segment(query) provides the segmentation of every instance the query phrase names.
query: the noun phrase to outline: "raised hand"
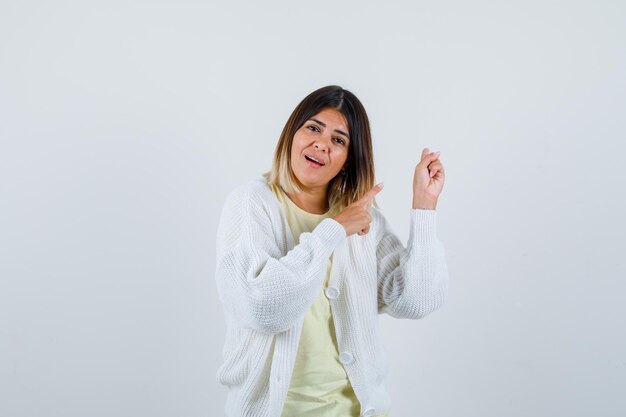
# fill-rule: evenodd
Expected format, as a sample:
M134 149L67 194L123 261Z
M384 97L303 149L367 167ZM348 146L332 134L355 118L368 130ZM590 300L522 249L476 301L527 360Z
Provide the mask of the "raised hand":
M422 152L421 159L415 169L413 183L413 208L426 209L435 209L438 199L443 187L445 177L445 173L439 157L439 152L429 152L429 148L424 148Z
M332 218L340 223L346 231L346 235L349 236L355 233L362 236L369 232L369 229L372 217L368 210L373 198L383 189L383 183L379 183L372 188L362 197L345 208L336 216Z

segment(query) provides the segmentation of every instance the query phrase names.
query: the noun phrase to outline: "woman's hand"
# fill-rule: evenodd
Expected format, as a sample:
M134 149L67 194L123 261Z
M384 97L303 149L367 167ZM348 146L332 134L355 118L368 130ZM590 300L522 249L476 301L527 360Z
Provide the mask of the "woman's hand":
M337 216L333 217L333 219L340 223L346 231L346 235L349 236L355 233L361 236L368 233L372 217L368 210L369 203L383 187L383 183L379 183L370 190L362 197L342 210Z
M430 209L435 210L438 198L442 190L444 182L445 174L443 167L439 159L439 152L434 152L430 153L428 148L424 148L422 152L421 159L415 169L413 183L413 209Z

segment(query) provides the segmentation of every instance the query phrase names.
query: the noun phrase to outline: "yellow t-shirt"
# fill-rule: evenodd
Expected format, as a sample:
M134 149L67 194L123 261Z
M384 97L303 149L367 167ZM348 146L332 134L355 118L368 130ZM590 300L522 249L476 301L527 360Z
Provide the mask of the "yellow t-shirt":
M338 345L329 301L323 290L328 287L333 255L328 260L326 277L322 290L305 315L303 327L291 380L281 417L346 417L351 416L358 417L360 412L360 403L356 397L342 363L339 360ZM268 184L282 206L297 245L301 233L310 232L325 218L334 216L334 213L314 214L301 209L287 196L281 188L273 184ZM376 417L387 417L386 413Z

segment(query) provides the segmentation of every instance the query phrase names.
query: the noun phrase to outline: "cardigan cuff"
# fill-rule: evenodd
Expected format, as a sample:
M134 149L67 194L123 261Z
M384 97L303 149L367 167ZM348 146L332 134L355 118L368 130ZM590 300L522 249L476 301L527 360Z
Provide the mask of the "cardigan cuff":
M410 225L409 242L428 243L437 240L436 231L436 224L437 214L436 210L422 209L412 209L410 211Z
M343 226L338 222L332 218L325 218L313 229L312 233L319 237L321 242L324 244L325 249L328 253L328 257L336 248L336 247L346 239L346 232Z

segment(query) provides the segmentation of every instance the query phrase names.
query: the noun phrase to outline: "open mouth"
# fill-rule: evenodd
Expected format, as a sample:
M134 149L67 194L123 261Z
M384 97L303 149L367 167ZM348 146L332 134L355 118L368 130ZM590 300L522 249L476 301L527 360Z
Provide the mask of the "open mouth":
M313 166L318 167L324 166L325 165L321 163L310 157L306 155L305 154L305 158L309 163L309 164Z

